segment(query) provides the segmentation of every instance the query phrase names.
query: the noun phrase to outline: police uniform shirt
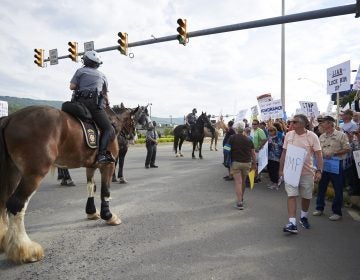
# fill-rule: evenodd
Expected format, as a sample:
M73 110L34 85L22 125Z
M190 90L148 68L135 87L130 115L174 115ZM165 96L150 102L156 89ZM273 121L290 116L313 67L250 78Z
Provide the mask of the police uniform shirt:
M71 83L77 85L77 90L93 90L97 89L97 92L101 93L106 94L108 87L107 79L106 79L105 75L98 70L94 68L88 67L82 67L76 71L72 79L71 78Z

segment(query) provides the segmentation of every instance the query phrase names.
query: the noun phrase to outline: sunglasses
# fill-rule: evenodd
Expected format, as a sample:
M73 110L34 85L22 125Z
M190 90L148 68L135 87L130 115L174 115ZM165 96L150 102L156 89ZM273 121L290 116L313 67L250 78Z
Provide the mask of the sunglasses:
M290 121L295 124L301 122L299 121Z

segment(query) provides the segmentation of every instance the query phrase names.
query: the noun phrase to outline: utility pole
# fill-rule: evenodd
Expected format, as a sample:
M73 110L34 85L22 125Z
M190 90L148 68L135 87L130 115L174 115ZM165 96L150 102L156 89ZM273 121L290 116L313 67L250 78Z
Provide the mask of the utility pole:
M281 99L284 113L286 112L285 105L286 101L285 103L285 25L284 22L281 26ZM284 5L285 0L282 0L282 16L286 15L285 14L285 3Z

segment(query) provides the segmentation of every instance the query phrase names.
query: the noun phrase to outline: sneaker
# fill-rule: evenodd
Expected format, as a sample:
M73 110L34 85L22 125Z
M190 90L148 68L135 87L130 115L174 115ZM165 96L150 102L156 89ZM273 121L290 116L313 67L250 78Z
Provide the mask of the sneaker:
M323 211L321 210L316 210L312 213L314 217L315 216L322 216L323 215Z
M227 181L233 181L234 179L231 175L231 178L229 175L229 177L224 180Z
M341 219L343 217L337 214L334 214L330 216L329 219L329 220L333 221L337 221Z
M300 219L300 223L302 227L306 229L310 229L310 225L308 221L307 217L303 217Z
M270 185L269 184L268 189L274 190L278 190L278 185L274 183Z
M287 232L291 233L296 234L298 233L297 226L289 222L283 229L283 232Z
M238 202L237 204L236 202L235 208L239 209L240 210L244 210L244 206L243 202Z
M124 178L124 177L120 177L119 182L121 184L125 184L129 182Z
M225 179L225 180L229 178L229 176L227 175L222 178Z

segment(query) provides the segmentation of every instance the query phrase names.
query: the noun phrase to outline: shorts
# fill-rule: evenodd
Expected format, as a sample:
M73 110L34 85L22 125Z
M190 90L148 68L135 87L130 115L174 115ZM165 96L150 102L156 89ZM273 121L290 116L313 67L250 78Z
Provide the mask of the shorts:
M299 185L299 187L295 187L285 183L285 189L287 193L288 196L299 196L299 193L302 198L309 199L313 198L312 197L314 186L314 176L309 174L307 175L301 175Z
M235 162L232 162L230 170L231 175L238 174L236 173L241 173L244 177L248 175L251 167L251 162L247 163L238 162L234 161Z

